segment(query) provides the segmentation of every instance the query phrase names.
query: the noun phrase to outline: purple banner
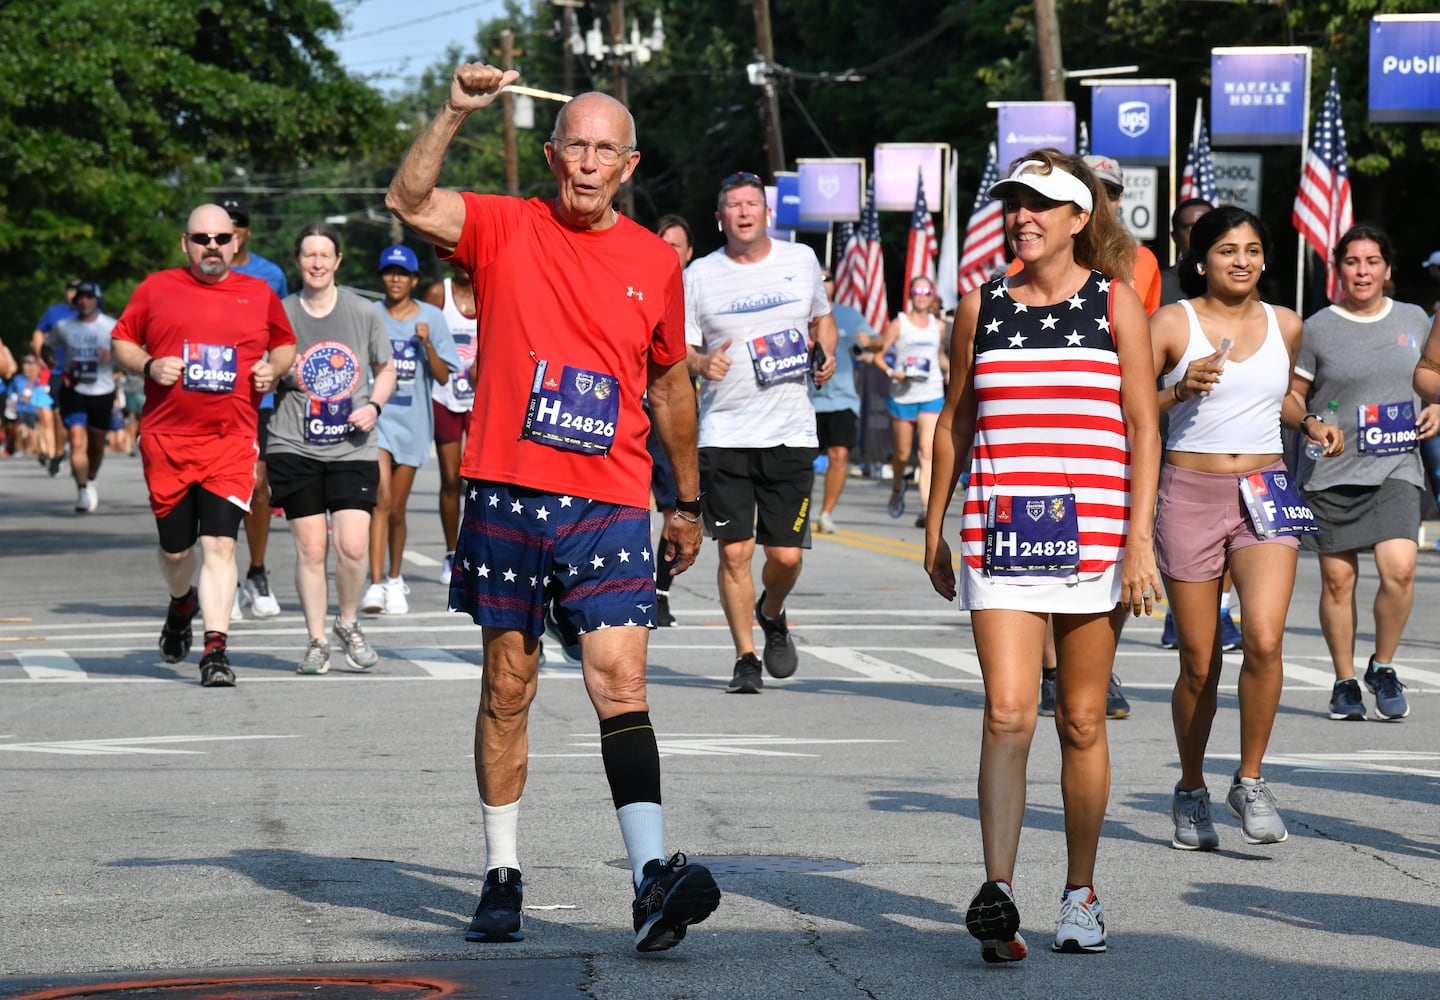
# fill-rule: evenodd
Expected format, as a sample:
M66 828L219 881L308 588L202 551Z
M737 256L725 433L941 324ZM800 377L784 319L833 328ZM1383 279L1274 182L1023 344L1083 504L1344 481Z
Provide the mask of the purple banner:
M1021 102L1002 105L998 110L998 164L1000 177L1007 176L1011 171L1012 163L1034 149L1051 146L1069 154L1077 150L1075 109L1073 102Z
M1127 163L1168 166L1171 149L1172 89L1165 85L1116 82L1092 86L1091 137L1091 153L1109 156Z
M1440 14L1379 15L1371 21L1369 65L1369 120L1373 122L1421 122L1440 121Z
M944 154L948 148L944 143L887 143L874 146L874 168L877 210L913 212L916 201L917 171L923 175L928 210L935 214L941 213L944 188L943 179Z
M803 223L860 222L862 206L864 161L859 159L837 159L797 160L799 180L800 202L799 218Z
M1299 145L1303 139L1306 89L1309 76L1309 49L1284 48L1266 49L1219 49L1212 50L1212 81L1210 133L1212 146Z

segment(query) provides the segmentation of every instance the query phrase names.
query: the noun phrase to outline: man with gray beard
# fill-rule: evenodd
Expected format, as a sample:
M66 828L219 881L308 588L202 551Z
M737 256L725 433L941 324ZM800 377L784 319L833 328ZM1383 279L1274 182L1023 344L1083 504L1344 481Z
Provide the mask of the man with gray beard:
M192 619L201 612L205 630L200 676L203 687L230 687L236 682L225 649L236 582L235 547L239 527L252 495L256 476L258 403L294 362L295 336L280 301L263 281L229 270L234 250L234 228L226 209L209 203L191 212L181 242L189 264L149 275L136 290L112 332L114 360L129 372L143 374L147 385L139 446L160 542L162 572L172 597L158 644L165 663L177 663L187 655L193 640ZM194 585L197 539L202 553L198 587Z

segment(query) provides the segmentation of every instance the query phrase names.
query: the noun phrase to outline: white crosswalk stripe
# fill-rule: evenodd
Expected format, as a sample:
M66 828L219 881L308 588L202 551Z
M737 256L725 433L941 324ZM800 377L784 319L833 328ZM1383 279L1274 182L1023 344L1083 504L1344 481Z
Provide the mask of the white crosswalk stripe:
M869 679L880 681L927 682L933 679L918 672L883 660L852 648L814 646L802 646L803 651L827 662L855 672Z
M58 681L77 681L87 679L87 673L77 661L65 652L22 652L17 654L17 659L29 678L33 680Z

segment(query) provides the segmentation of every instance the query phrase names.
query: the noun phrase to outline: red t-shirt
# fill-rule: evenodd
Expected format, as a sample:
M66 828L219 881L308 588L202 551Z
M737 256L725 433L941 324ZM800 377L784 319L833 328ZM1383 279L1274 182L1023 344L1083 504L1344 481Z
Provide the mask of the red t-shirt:
M112 338L140 345L153 357L181 356L188 365L221 349L216 367L233 376L231 391L207 391L185 387L186 377L167 387L147 380L142 420L145 431L188 436L215 434L256 434L261 393L254 391L251 376L255 364L270 350L296 342L281 302L265 281L230 270L225 279L212 285L200 281L185 267L153 273L138 286L112 333Z
M648 363L666 368L686 358L682 273L674 251L653 234L624 217L605 230L577 230L558 220L550 200L467 194L465 228L450 259L472 273L479 313L476 347L478 380L461 475L640 508L648 504L651 460L644 444L650 426L641 404L648 382ZM523 436L539 360L547 363L546 388L567 366L576 369L581 393L593 398L595 386L617 387L618 413L609 454L575 452ZM554 399L539 403L542 418Z

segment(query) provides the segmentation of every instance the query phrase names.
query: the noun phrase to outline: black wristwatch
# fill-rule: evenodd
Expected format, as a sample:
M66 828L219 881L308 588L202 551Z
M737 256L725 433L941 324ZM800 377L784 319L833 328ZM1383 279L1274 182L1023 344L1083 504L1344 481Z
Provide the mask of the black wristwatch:
M702 513L702 503L704 495L702 492L693 501L677 500L675 506L678 511L694 515L698 515Z

